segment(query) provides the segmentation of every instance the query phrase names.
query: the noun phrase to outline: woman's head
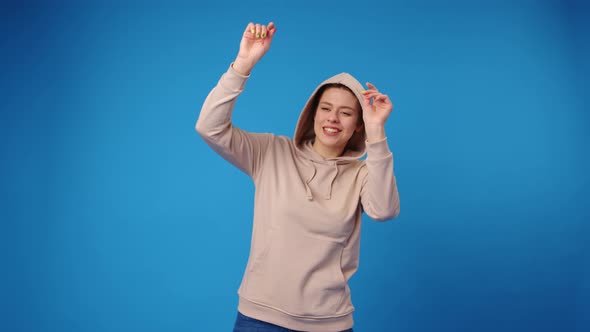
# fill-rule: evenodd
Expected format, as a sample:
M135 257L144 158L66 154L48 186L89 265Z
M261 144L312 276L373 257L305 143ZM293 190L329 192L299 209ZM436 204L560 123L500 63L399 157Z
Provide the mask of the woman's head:
M321 87L316 94L312 103L312 107L315 138L313 145L314 150L324 157L328 158L340 156L345 151L348 144L353 135L360 133L363 128L362 110L361 105L358 99L350 89L344 85L339 83L329 83Z

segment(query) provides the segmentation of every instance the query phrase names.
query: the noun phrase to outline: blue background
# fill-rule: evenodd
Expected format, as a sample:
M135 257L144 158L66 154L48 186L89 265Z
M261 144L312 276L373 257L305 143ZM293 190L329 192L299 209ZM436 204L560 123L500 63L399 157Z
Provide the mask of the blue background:
M394 157L402 208L398 220L383 224L364 218L359 272L351 279L357 331L590 331L590 181L588 85L590 51L588 5L580 1L397 1L313 2L253 1L236 3L217 1L200 4L188 2L19 2L3 3L0 12L0 94L1 200L0 247L2 262L0 297L0 331L231 331L236 314L238 286L247 260L250 239L253 190L249 178L214 154L193 130L203 100L237 53L240 36L247 22L276 22L278 29L272 48L253 73L237 105L233 122L247 130L292 135L301 108L317 84L327 77L346 70L363 82L369 81L391 96L396 107L386 126Z

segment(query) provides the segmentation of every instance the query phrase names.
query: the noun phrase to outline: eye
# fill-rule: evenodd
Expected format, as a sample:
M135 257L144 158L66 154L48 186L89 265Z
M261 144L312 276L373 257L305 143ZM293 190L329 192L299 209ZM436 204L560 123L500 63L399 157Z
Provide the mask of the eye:
M330 109L326 107L321 107L320 109L323 111L330 111Z
M342 111L341 114L345 116L352 116L352 113L348 111Z

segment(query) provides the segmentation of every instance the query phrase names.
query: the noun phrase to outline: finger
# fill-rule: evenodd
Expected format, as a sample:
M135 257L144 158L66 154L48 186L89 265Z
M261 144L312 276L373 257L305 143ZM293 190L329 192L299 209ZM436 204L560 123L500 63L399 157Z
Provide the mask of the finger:
M371 90L375 90L378 91L376 87L372 84L369 82L366 83L367 87Z
M380 94L380 92L376 90L372 89L368 90L364 90L362 91L363 95L371 95Z
M375 102L378 102L379 104L388 108L390 108L390 110L393 110L393 105L390 99L387 95L382 95L375 99Z
M363 105L362 107L363 111L366 110L370 110L372 106L371 107L370 98L365 97L363 101Z
M257 38L260 38L261 32L261 25L257 23L255 27L255 36L253 37Z
M247 26L245 32L245 33L249 33L253 35L255 32L255 26L251 21Z
M384 94L378 94L375 98L375 99L383 101L385 101L389 100L388 96Z
M246 26L246 30L244 30L244 37L254 37L254 33L256 32L256 26L254 25L255 24L251 22Z
M366 90L364 94L363 92L363 105L366 107L372 107L375 101L375 97L373 94L367 93L367 91Z
M267 27L264 25L262 25L261 28L261 38L264 39L267 35Z
M363 90L362 95L363 95L363 99L366 101L371 99L371 97L366 90Z
M380 104L380 105L391 106L392 106L392 104L390 100L387 95L382 95L375 99L374 102L376 102Z
M276 27L274 23L275 22L270 22L268 25L267 29L269 37L271 38L273 37L275 32L276 32Z
M373 90L366 90L363 92L363 96L366 98L376 98L382 95L382 94L377 91Z

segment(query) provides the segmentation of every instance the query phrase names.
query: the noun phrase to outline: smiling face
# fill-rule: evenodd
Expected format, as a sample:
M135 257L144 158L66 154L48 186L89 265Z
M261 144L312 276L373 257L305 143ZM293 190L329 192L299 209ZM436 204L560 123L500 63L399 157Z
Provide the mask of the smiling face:
M324 91L318 103L314 118L314 131L316 137L313 146L314 150L325 158L332 158L342 155L350 139L354 133L362 130L361 113L359 101L353 93L344 88L329 87Z

